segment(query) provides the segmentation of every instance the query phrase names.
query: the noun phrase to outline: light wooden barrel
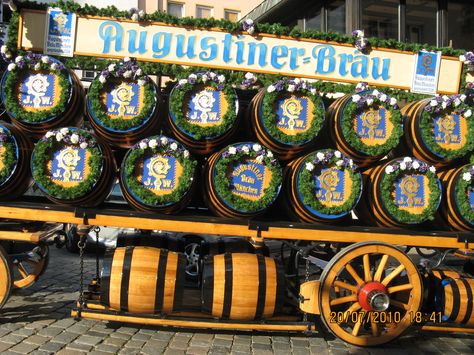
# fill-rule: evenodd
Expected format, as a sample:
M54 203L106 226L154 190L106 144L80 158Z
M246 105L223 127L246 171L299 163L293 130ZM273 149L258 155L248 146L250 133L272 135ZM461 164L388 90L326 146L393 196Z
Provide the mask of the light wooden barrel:
M324 125L325 117L325 109L322 99L318 96L313 100L305 94L284 92L278 93L277 98L272 102L273 112L273 120L264 114L264 100L266 96L270 95L264 88L252 99L249 109L249 113L253 131L259 141L265 146L276 154L280 160L287 161L299 155L304 151L316 145L317 139ZM314 132L308 137L307 132ZM319 112L315 116L314 112Z
M280 312L284 301L285 289L283 268L276 263L275 259L256 254L238 253L227 253L209 257L205 259L203 267L202 290L202 310L218 318L237 320L250 320L268 318Z
M474 326L474 279L470 278L457 278L455 279L446 279L441 282L441 292L437 301L437 304L441 307L442 317L443 321L458 323L467 326Z
M185 276L186 259L184 254L172 252L162 249L147 247L121 247L115 249L107 254L103 262L100 285L100 294L101 303L113 309L133 313L170 313L174 310L181 310L182 304Z
M194 89L186 95L180 109L187 126L177 118L177 114L170 103L179 89L173 88L170 94L168 121L170 131L179 141L186 145L193 154L202 155L206 155L217 150L224 145L228 143L231 138L238 130L238 121L239 103L236 94L234 90L234 99L229 98L224 91L220 91L212 87L203 85L196 85ZM222 132L216 133L198 133L192 131L195 129L222 126L225 128ZM236 116L235 120L226 125L224 118L228 112L233 112ZM200 104L201 98L205 103Z
M403 173L395 182L391 187L390 195L391 201L397 210L401 210L405 216L403 221L388 208L389 202L383 198L382 180L387 174L385 170L387 166L403 160L403 158L398 158L393 160L387 161L363 172L364 184L364 193L355 211L359 219L367 223L384 227L394 227L401 228L414 227L434 217L436 211L430 212L428 208L432 191L430 190L429 181L425 173L416 173L411 172ZM441 193L436 201L433 196L433 202L435 209L439 207L441 197ZM435 188L440 192L441 186L438 180ZM419 221L416 215L423 215L423 220Z
M306 170L306 163L315 159L317 152L334 154L334 150L320 150L308 154L292 161L286 166L284 185L285 206L289 211L291 216L302 222L313 223L331 223L346 220L350 217L350 213L358 203L362 193L362 177L360 173L354 169L352 173L347 169L339 168L334 163L325 163L316 166L314 170L310 172ZM312 185L309 191L303 181L308 175L311 176ZM340 210L340 206L345 206L343 210Z
M102 106L98 107L94 106L88 94L86 101L86 112L95 131L104 141L111 145L123 148L129 148L139 140L157 133L160 122L160 117L164 108L156 86L152 81L147 84L153 93L153 104L151 108L145 108L145 86L140 86L135 82L131 80L121 79L117 79L109 81L99 94ZM113 126L113 121L120 118L130 122L142 114L145 109L149 112L140 121L128 127L121 128ZM104 122L99 115L105 115L112 123Z
M16 127L10 124L4 122L0 122L0 134L5 140L0 143L0 171L6 171L0 178L0 200L12 200L22 195L31 186L32 182L31 174L29 166L33 145L26 135Z
M378 161L385 156L393 149L397 146L402 132L401 128L402 124L401 115L393 116L387 108L380 105L374 105L369 108L365 106L355 111L349 110L349 106L354 105L352 98L353 94L349 94L336 99L329 107L327 111L329 136L335 147L344 154L352 158L358 166L365 167L369 166ZM370 92L365 91L358 94L363 95ZM376 154L370 149L377 149ZM397 108L394 112L400 112ZM354 138L353 139L347 138L350 136ZM354 139L358 141L358 146Z
M37 71L30 69L23 69L20 74L20 78L15 85L15 92L19 109L25 112L34 112L51 110L57 108L58 112L47 117L40 121L33 122L26 119L12 110L6 105L7 113L14 124L30 137L39 138L44 135L47 131L65 126L79 126L83 120L83 111L84 91L81 82L72 70L65 69L67 74L67 86L63 88L60 84L58 75L42 71ZM5 87L5 83L11 73L6 70L1 81L2 93L2 100L4 103L6 98ZM63 108L58 108L59 98L63 90L67 90L67 99ZM42 91L37 93L34 88L36 82L41 86L47 85L47 90L43 93ZM62 65L57 59L50 58L51 62ZM35 98L40 100L39 103L34 104Z

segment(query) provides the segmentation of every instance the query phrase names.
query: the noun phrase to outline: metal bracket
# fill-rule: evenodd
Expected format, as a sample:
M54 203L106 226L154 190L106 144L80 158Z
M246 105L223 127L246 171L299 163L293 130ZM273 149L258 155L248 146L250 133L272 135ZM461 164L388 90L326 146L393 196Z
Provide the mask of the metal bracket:
M77 218L82 218L83 220L82 224L87 225L89 225L89 219L95 219L96 217L96 212L81 208L76 208L74 211L74 216Z
M263 231L268 231L270 226L266 223L258 222L249 220L248 224L249 230L253 230L257 231L256 235L255 237L251 237L251 241L253 245L258 246L262 246L264 243L264 239L261 235L262 230Z

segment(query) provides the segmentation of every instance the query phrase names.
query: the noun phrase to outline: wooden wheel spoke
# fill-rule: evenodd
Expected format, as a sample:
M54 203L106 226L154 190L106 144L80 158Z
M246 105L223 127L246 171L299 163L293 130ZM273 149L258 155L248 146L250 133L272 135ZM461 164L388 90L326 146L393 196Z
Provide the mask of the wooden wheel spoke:
M330 301L330 305L333 306L346 303L351 302L357 301L357 295L353 294L353 295L346 296L338 298L333 299Z
M356 336L360 333L359 332L364 320L366 312L364 311L358 313L358 317L357 322L356 322L352 331L352 335L355 336Z
M357 286L351 285L345 282L338 280L337 279L334 283L335 288L344 289L351 291L355 293L357 293L358 289Z
M23 278L27 278L25 277L29 276L29 273L25 268L21 262L18 262L18 263L14 265L16 265L18 271Z
M355 269L350 264L346 264L345 267L346 269L353 278L357 283L358 285L362 285L365 283L363 279L359 276Z
M391 299L390 302L390 304L398 308L405 310L410 310L409 305L402 302Z
M377 322L374 321L374 317L371 316L371 327L372 335L375 337L379 336L380 332Z
M370 267L369 254L365 254L363 257L364 276L365 282L369 282L372 281L372 277Z
M344 312L343 317L343 323L347 323L347 321L351 319L351 314L361 309L361 307L359 303L354 303Z
M388 275L383 279L381 283L385 286L386 286L395 278L405 269L405 265L401 264Z
M389 287L387 290L389 294L395 293L398 292L405 291L413 289L413 285L409 283L407 284L405 284Z
M381 259L375 274L374 277L374 281L380 282L380 280L384 270L389 257L389 255L385 255L387 254L383 255Z

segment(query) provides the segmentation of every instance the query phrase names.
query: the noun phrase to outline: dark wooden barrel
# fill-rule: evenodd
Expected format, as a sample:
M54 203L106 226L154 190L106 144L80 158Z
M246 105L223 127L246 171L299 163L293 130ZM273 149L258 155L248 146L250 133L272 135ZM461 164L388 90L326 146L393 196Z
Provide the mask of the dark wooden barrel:
M168 118L169 128L171 132L177 139L188 147L193 154L204 155L215 151L227 143L237 130L239 106L236 92L229 86L222 90L202 84L197 84L191 89L185 92L177 84L170 93L169 102L169 113Z
M467 326L474 326L474 309L473 305L474 301L474 279L470 278L455 278L457 279L448 278L441 281L441 291L438 295L436 302L442 314L442 321L458 323Z
M257 138L262 144L275 153L280 160L288 160L315 146L319 134L324 126L325 116L325 110L323 102L319 95L312 95L296 92L291 93L286 91L268 93L267 89L262 89L252 100L249 109L250 118L253 131Z
M340 153L333 150L319 150L308 154L289 163L285 170L285 205L293 217L299 221L311 223L330 223L350 219L350 214L358 202L362 193L362 177L357 167L351 160Z
M73 127L66 127L59 130L49 131L41 140L37 142L33 151L31 162L31 169L34 180L40 189L46 194L47 198L56 203L76 206L89 207L96 206L102 203L109 194L116 178L116 167L112 152L108 146L102 143L92 134L84 130Z
M164 108L156 86L151 80L142 85L138 84L137 80L115 78L107 81L102 89L98 89L99 81L98 76L93 82L87 96L86 105L86 112L95 131L104 141L111 145L124 148L129 148L140 140L157 133L161 114Z
M133 247L117 248L106 254L103 262L100 285L100 295L101 303L113 309L133 313L170 313L174 310L181 310L185 278L186 257L182 254L152 247Z
M421 170L412 168L405 163L405 171L399 167L408 158L399 158L384 162L363 172L365 192L355 210L357 216L362 222L385 227L406 227L415 226L433 218L439 206L441 198L441 185L435 173L431 171L428 165L417 160L416 161ZM388 166L393 168L393 172L387 173ZM413 163L415 158L409 158Z
M237 253L227 253L206 258L203 265L202 290L202 311L208 313L217 318L236 320L256 320L270 317L281 312L284 301L285 291L284 270L274 259L257 254Z
M409 154L419 159L427 162L438 167L444 167L452 164L474 150L474 136L469 134L474 128L474 121L465 117L455 107L452 111L437 113L425 111L430 107L430 99L424 99L405 106L402 110L404 121L404 137L398 150L405 154Z
M441 205L439 211L439 218L435 220L439 225L456 230L467 231L474 231L474 170L473 166L469 164L441 172L439 175L443 188L443 196ZM463 179L463 174L471 175L469 171L473 172L472 177L469 181Z
M353 159L358 166L365 167L371 165L385 156L398 145L401 136L403 132L402 125L402 118L401 113L397 105L390 105L390 98L384 94L376 92L376 95L372 95L374 91L364 91L359 93L346 95L335 100L328 109L328 126L331 140L336 148L346 155ZM374 99L370 106L366 104L358 104L353 101L355 95L364 98L368 98L368 95L385 98L380 95L384 95L388 98L384 101L378 99Z
M120 183L123 195L130 205L139 210L170 214L178 212L187 206L191 199L195 183L196 168L197 164L183 145L171 138L163 136L152 136L138 143L128 151L123 160L120 173Z
M1 81L2 93L2 100L9 116L14 124L28 135L34 138L39 138L50 130L66 126L79 126L83 119L83 91L82 84L73 71L66 68L58 60L48 57L51 65L55 65L65 69L54 72L44 69L36 70L26 67L22 69L17 68L13 71L5 71Z
M0 200L12 200L22 195L32 185L32 180L29 166L31 154L33 147L32 143L24 133L14 126L4 122L0 122Z
M210 156L204 168L204 187L207 203L212 212L220 216L232 218L250 218L263 213L274 203L280 191L281 183L281 168L271 152L262 149L258 152L268 158L269 153L272 157L258 162L256 155L252 150L254 145L261 147L258 143L247 142L233 144Z

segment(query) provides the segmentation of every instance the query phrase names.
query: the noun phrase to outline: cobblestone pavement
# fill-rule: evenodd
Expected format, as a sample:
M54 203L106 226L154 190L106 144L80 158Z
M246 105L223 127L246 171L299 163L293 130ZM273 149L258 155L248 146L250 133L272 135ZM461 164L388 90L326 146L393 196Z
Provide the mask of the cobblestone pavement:
M413 332L384 347L367 349L350 346L326 333L320 333L310 337L299 334L275 333L263 333L208 331L175 330L167 328L136 326L99 321L87 320L76 321L70 317L70 310L76 300L79 276L79 256L52 247L49 267L39 281L29 288L15 293L0 312L0 353L5 354L76 354L89 352L95 354L161 354L250 354L376 354L442 354L451 353L474 354L474 336L466 334L449 335L445 333ZM88 274L88 281L92 277L95 261L94 256L88 255L85 264Z

